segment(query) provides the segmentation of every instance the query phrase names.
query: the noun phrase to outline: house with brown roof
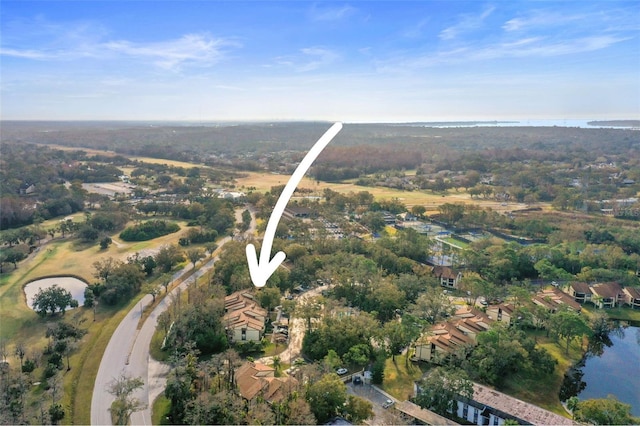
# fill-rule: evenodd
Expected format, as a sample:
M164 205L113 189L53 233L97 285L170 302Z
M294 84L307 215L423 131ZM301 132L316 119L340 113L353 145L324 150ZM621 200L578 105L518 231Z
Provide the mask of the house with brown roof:
M629 305L633 309L640 309L640 288L636 287L626 287L622 290L626 297L625 303Z
M507 420L514 420L519 424L542 425L571 425L575 424L572 420L549 411L479 384L473 382L473 395L471 399L458 397L456 415L466 420L470 423L480 426L485 425L502 425Z
M576 302L580 303L584 303L588 301L591 301L592 291L590 287L587 283L583 282L572 282L568 288L568 293L573 297Z
M565 306L574 311L580 312L582 308L580 304L574 298L554 287L550 288L547 288L540 291L531 299L533 303L546 308L552 313L556 312L560 308Z
M459 349L467 345L476 345L477 334L489 329L492 321L488 316L475 308L465 305L459 309L449 321L436 324L430 330L419 337L415 344L415 352L414 359L433 362L438 362L444 357L455 352Z
M625 294L620 284L616 282L609 282L605 283L600 283L594 284L591 288L593 294L591 298L592 303L597 307L601 309L604 308L613 308L622 305L626 298Z
M515 306L511 304L507 303L502 303L497 305L489 305L486 310L486 314L493 320L505 323L507 325L509 325L513 316L515 310Z
M459 282L462 277L462 273L451 268L452 267L438 265L433 267L432 273L439 281L441 286L448 288L457 288Z
M265 324L267 317L267 310L261 307L249 291L242 290L225 297L225 313L223 317L223 323L227 331L227 334L231 342L261 341L265 330Z
M289 376L279 377L275 377L275 370L271 367L258 362L247 362L236 370L234 377L235 383L240 394L244 399L251 403L260 398L270 404L281 401L294 391L298 386L298 381L294 378Z

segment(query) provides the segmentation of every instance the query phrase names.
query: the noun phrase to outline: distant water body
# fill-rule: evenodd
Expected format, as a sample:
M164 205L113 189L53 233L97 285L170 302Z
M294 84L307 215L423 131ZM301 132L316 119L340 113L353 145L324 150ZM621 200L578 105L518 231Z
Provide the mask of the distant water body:
M614 122L623 121L637 123L639 120L598 120L576 119L549 119L545 120L519 120L497 121L478 121L434 122L404 123L401 125L410 125L420 127L451 128L460 127L557 127L580 128L613 128L638 129L638 126L627 125L623 126L610 125L609 122Z

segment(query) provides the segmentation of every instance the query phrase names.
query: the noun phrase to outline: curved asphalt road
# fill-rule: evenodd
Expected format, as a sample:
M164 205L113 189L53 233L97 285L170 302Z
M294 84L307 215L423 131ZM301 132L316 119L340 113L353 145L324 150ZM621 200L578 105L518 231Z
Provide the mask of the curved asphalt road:
M131 309L116 329L111 338L103 355L94 385L91 407L91 425L112 425L111 416L109 409L115 398L107 390L110 383L123 372L131 377L141 377L144 382L143 388L137 391L134 396L147 405L145 409L131 415L131 425L151 425L151 406L156 397L163 391L168 369L167 365L157 362L150 358L149 351L150 342L156 328L158 316L168 308L171 302L171 297L166 296L151 313L139 331L137 328L143 307L152 302L152 295L145 295L137 306ZM184 290L198 278L213 268L216 258L210 260L190 277L172 290L170 294L175 294L179 289ZM173 275L172 282L192 269L194 265L190 264L182 270ZM247 233L252 236L256 228L254 219ZM220 243L220 248L232 238L226 236ZM235 215L240 216L242 211L238 210Z

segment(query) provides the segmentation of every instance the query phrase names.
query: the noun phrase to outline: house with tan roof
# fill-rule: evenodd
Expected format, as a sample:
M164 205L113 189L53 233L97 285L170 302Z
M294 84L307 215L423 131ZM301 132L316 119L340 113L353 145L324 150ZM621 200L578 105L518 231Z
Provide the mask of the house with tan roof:
M245 291L239 291L225 297L225 313L223 317L223 324L224 324L231 342L261 341L265 330L265 324L267 317L267 310L261 307L250 292Z
M609 282L605 283L594 284L591 288L593 294L591 300L597 308L613 308L622 305L626 298L625 294L620 284L616 282Z
M568 293L573 297L576 302L580 303L584 303L588 301L591 301L592 291L590 287L587 283L583 282L571 282L568 288Z
M437 362L448 355L454 353L459 349L468 345L476 345L477 334L489 329L492 321L486 314L472 307L465 305L459 309L449 321L439 323L433 326L428 332L421 335L417 340L415 344L415 352L414 359L433 362Z
M557 311L561 307L565 306L574 311L580 312L582 308L580 304L569 295L554 287L540 290L532 299L533 303L546 308L552 313Z
M626 287L622 290L626 297L626 303L633 309L640 309L640 288L636 287Z
M298 386L298 381L294 378L289 376L279 377L275 377L275 370L271 367L258 362L247 362L236 370L234 377L235 383L240 394L244 399L251 403L260 398L270 404L281 401L294 391Z
M441 286L448 288L457 288L460 280L462 277L462 273L453 269L448 266L442 266L438 265L433 267L432 273L439 281Z
M507 303L502 303L497 305L489 305L486 310L486 314L492 319L496 321L502 322L509 325L513 316L515 310L515 306L511 304Z

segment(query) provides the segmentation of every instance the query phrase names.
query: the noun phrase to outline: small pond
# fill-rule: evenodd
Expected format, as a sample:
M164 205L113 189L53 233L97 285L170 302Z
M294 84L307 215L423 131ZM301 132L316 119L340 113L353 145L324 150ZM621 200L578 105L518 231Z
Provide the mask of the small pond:
M33 299L40 289L45 289L56 285L69 291L74 299L77 300L80 306L84 306L84 292L87 285L85 282L77 278L68 276L63 276L59 277L54 277L44 278L32 281L25 286L24 289L28 306L33 310Z
M613 395L620 401L631 405L633 416L640 416L640 327L634 326L620 328L609 335L611 346L603 345L595 354L590 351L584 359L565 379L561 393L561 400L577 394L581 400L600 398L606 398L609 394Z

